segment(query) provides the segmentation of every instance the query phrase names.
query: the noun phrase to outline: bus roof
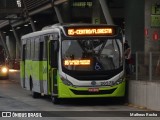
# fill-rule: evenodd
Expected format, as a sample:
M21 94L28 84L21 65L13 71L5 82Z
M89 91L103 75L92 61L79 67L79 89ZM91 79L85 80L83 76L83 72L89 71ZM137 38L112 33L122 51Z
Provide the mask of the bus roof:
M47 30L43 30L30 33L25 35L21 37L22 40L28 38L37 36L42 35L49 34L54 32L58 32L58 29L45 29Z
M30 33L23 36L22 37L21 39L26 39L27 38L36 36L41 35L47 34L60 31L61 30L65 31L64 30L64 28L69 27L107 27L105 26L110 27L115 27L118 25L114 25L100 24L95 24L81 23L77 23L73 24L75 23L69 24L63 23L59 23L57 24L56 24L44 27L43 29L42 27L42 30Z
M101 24L97 24L83 23L69 23L71 24L67 23L59 23L57 24L56 24L44 27L43 29L42 27L42 30L45 29L43 30L48 29L52 29L58 27L82 27L95 26L109 26L107 27L113 26L118 26L116 25Z

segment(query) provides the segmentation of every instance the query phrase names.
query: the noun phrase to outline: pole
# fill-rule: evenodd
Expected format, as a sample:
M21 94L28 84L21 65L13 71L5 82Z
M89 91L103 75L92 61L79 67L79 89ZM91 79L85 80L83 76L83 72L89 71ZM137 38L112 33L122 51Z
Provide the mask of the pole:
M21 50L20 41L16 32L15 28L13 27L12 26L12 30L17 43L17 48L18 46L19 52Z
M4 39L2 31L0 31L0 38L2 42L2 44L4 48L9 59L11 59L11 57L7 46L5 42L5 39Z
M63 23L62 17L59 10L57 6L54 6L55 11L58 19L59 23Z
M107 5L106 0L99 0L103 13L105 17L105 19L107 23L107 24L112 25L114 25L113 21L111 16Z

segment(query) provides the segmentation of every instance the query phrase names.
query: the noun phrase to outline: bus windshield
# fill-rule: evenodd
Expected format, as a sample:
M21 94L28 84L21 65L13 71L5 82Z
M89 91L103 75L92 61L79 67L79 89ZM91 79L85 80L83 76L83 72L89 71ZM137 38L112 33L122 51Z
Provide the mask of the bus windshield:
M99 39L95 39L81 40L63 40L62 43L62 64L64 68L68 70L81 71L101 71L112 70L117 69L122 66L122 42L118 39L103 39L97 38Z

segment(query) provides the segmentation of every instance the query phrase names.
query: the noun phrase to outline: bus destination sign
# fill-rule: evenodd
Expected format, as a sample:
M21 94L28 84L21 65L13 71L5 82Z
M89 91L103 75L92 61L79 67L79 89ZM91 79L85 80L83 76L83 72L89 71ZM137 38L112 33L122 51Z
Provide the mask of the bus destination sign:
M108 28L68 28L67 30L67 34L70 36L110 36L115 34L115 30L111 27L106 27Z
M64 65L68 66L69 65L90 65L90 62L92 61L88 60L65 60L64 63Z

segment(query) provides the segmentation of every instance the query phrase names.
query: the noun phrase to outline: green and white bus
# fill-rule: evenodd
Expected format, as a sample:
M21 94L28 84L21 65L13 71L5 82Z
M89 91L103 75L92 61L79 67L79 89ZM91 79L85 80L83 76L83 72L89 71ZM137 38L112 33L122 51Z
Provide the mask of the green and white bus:
M88 24L57 24L44 28L40 31L35 32L22 36L22 52L20 65L21 75L21 83L22 87L27 89L31 91L34 98L38 97L41 95L50 95L52 99L53 103L58 103L60 98L84 98L107 97L123 97L125 94L125 85L123 47L123 37L122 30L118 26L102 24L98 25Z

